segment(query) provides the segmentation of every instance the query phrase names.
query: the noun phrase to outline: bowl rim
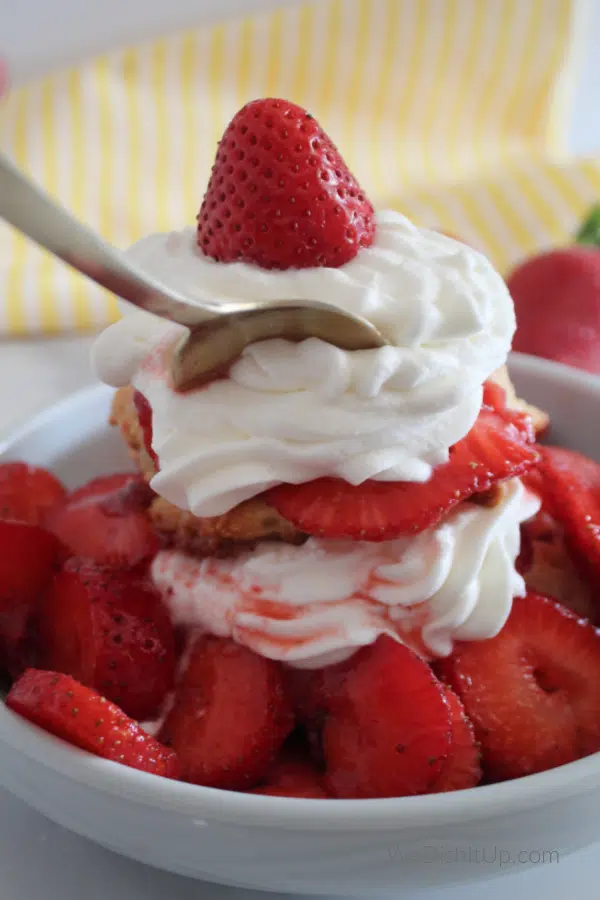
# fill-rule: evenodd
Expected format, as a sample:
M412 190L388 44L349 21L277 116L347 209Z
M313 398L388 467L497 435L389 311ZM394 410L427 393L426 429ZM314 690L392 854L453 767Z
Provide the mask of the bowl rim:
M318 800L274 797L210 788L161 778L96 757L49 734L0 704L0 741L46 771L49 777L54 773L78 784L149 807L191 816L199 826L205 824L205 818L229 824L298 830L350 832L371 829L389 831L487 819L535 808L600 787L600 752L548 771L505 782L450 793L394 798L355 800ZM520 354L511 354L509 365L515 375L530 376L551 384L574 387L600 401L600 377L549 361ZM41 412L0 443L0 457L10 452L13 446L85 405L113 392L104 385L94 385L78 392ZM5 783L9 790L15 786Z

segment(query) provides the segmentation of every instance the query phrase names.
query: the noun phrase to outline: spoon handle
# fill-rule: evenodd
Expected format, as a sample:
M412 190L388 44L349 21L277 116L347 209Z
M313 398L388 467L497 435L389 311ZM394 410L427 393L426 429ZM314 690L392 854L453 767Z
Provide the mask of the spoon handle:
M215 311L195 306L140 271L127 260L124 255L80 222L31 181L5 156L0 153L0 216L18 230L86 276L113 293L142 309L183 325L192 326L213 320L216 316Z

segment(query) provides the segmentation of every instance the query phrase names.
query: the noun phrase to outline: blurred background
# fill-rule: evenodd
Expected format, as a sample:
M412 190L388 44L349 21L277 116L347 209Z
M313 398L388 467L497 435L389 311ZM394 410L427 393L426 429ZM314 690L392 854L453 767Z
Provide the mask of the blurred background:
M249 13L249 9L260 11L301 4L301 0L180 0L126 0L87 0L83 3L72 0L21 0L0 5L0 48L10 63L14 81L21 82L39 76L50 70L113 48L160 35L164 32L206 24ZM600 150L600 118L595 87L600 83L600 55L597 51L600 41L600 0L584 0L582 20L582 45L569 126L569 148L574 153L585 154ZM432 15L436 15L436 0L421 0L423 5L428 6ZM487 0L462 0L464 4L473 6Z
M600 198L600 121L596 91L600 80L600 0L238 0L51 0L0 2L0 55L8 64L12 88L0 102L0 145L44 187L117 246L126 247L145 233L193 225L220 135L232 115L248 99L267 94L284 96L308 107L332 136L377 208L396 207L421 225L448 231L485 252L504 276L532 254L569 243L590 207ZM23 406L6 412L6 424L60 395L66 384L90 379L87 357L90 335L119 316L114 299L57 263L0 224L0 359L15 359L23 368L21 381L37 387L24 393Z
M265 95L280 95L308 108L328 131L376 207L399 209L420 225L445 230L483 251L504 275L528 255L567 241L600 193L600 161L592 156L600 146L600 119L595 110L595 87L599 82L600 62L594 50L600 31L600 0L325 0L222 0L218 3L177 0L170 3L106 0L36 2L21 0L0 12L0 51L8 65L13 87L0 104L0 142L22 167L113 243L124 248L149 231L175 229L195 222L219 137L233 114L248 100ZM0 334L52 334L101 328L119 316L114 299L90 285L3 227L0 231Z

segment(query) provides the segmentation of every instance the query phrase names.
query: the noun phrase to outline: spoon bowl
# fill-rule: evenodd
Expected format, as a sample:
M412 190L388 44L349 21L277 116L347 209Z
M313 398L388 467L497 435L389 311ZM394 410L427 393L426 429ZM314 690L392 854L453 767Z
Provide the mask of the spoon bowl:
M266 339L283 338L292 341L301 341L310 337L319 338L346 350L363 350L381 346L386 343L378 331L365 320L340 312L337 308L315 302L295 301L255 304L251 311L220 315L207 324L192 329L175 347L171 361L173 384L179 391L195 387L225 373L233 361L240 356L246 346Z
M32 182L7 158L0 154L0 215L15 228L101 286L141 309L189 328L190 332L176 347L172 357L172 373L175 386L181 390L198 385L226 370L248 344L269 338L285 338L297 341L314 336L346 350L372 349L389 343L368 320L322 301L228 301L200 304L152 278L130 262L123 254L81 223Z

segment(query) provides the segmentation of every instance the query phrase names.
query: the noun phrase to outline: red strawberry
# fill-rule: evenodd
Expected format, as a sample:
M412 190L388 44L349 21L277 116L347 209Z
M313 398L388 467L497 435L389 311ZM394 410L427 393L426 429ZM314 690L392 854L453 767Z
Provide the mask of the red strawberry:
M62 500L66 493L65 488L56 477L45 469L29 465L23 462L0 463L0 519L11 519L35 525L42 524L47 512L58 502Z
M517 329L513 343L513 349L554 360L600 374L600 254L597 249L600 242L600 208L596 208L578 233L576 245L544 252L522 263L507 277L507 284L514 301L517 320Z
M564 448L552 447L542 447L541 473L543 477L545 504L563 528L567 542L580 559L591 571L595 576L600 576L600 465L579 453Z
M503 780L549 769L600 750L600 635L594 627L549 598L531 592L525 597L516 599L509 619L499 635L488 640L463 643L441 665L445 678L460 697L480 743L486 775L496 780Z
M337 670L339 666L329 666L324 668L310 669L300 669L289 667L286 671L287 688L298 720L304 724L312 723L321 719L325 713L325 689L327 674Z
M539 462L521 476L521 481L529 491L540 499L541 505L537 513L526 522L521 525L521 547L519 556L516 562L517 570L523 574L528 570L532 563L536 545L539 541L546 543L555 543L563 540L563 531L562 527L555 517L551 498L543 469L543 455L545 448L541 446L537 448L540 454Z
M372 243L375 230L373 207L346 165L337 149L312 116L300 107L285 100L261 99L246 104L232 119L221 140L206 193L198 217L198 245L207 255L220 262L244 261L268 269L305 268L319 266L339 267L355 257L359 249Z
M324 765L322 742L322 731L327 712L326 684L331 675L339 671L340 667L336 665L315 669L298 669L290 667L285 669L287 689L297 721L303 726L311 757L320 766Z
M55 537L38 526L17 522L0 521L0 653L4 662L13 671L14 655L19 655L21 643L26 637L29 623L38 606L42 594L51 582L62 555L62 548Z
M430 790L442 774L445 761L451 749L451 731L450 712L442 687L427 664L409 649L390 638L382 637L373 645L358 652L349 661L326 672L326 699L327 711L322 738L326 769L326 784L333 795L342 798L359 798L401 796L425 793Z
M92 690L80 684L70 676L42 670L28 669L13 685L6 699L7 707L45 730L82 749L101 757L142 771L176 779L180 773L176 754L149 735L135 722L126 716L121 709Z
M42 604L39 624L40 640L45 668L71 675L83 684L95 689L123 708L127 714L139 720L150 719L156 715L173 684L175 663L175 637L169 615L160 598L148 584L129 572L105 570L93 564L72 559L56 577Z
M322 777L308 757L303 755L299 752L286 751L284 750L277 759L272 767L264 784L254 789L253 793L275 796L317 799L324 799L328 796L322 784Z
M539 497L545 510L551 512L548 506L549 500L540 458L539 464L532 467L521 476L521 480L528 490ZM539 449L541 454L543 452L542 448Z
M142 430L144 445L147 452L158 469L158 458L152 447L153 430L152 427L152 411L150 406L144 395L142 395L139 391L135 391L133 397L134 406L137 414L140 426Z
M540 447L541 458L540 465L529 470L522 479L528 489L541 498L542 504L537 514L521 525L521 549L515 565L518 571L522 574L529 589L553 598L581 616L597 624L599 612L597 600L597 578L593 566L577 546L577 540L567 539L564 524L559 519L553 493L562 498L561 479L556 482L544 462L545 456L551 461L555 448ZM584 540L589 537L586 527L582 527L582 518L576 516L568 530L581 531ZM590 463L586 458L580 467L580 458L576 455L571 469L575 473L585 470ZM559 449L558 454L562 457L563 451ZM567 450L568 457L574 456Z
M285 738L293 726L293 717L289 709L280 665L226 639L207 636L199 639L193 649L187 669L177 687L173 706L160 733L160 739L176 750L182 765L183 779L194 783L235 790L251 787L265 777Z
M100 505L104 513L110 516L125 516L132 513L142 512L148 509L155 495L145 480L141 476L127 474L114 476L115 480L115 490L110 490L101 501ZM118 481L122 482L120 487Z
M466 789L476 786L481 779L480 750L475 738L473 727L466 715L462 703L456 694L451 689L446 688L445 696L450 710L452 733L452 743L450 755L444 766L443 770L430 792L435 793Z
M159 542L148 519L141 510L124 508L122 501L123 492L138 484L138 477L129 473L97 478L75 491L61 504L54 508L47 518L47 527L63 541L74 555L93 559L96 563L123 567L132 567L156 553L159 547Z
M350 538L371 541L381 541L420 532L439 523L456 505L474 494L487 490L497 482L524 473L537 459L530 419L522 414L485 405L471 431L451 449L449 461L437 467L427 483L366 481L356 486L335 478L323 478L300 485L281 484L267 492L264 497L285 518L305 533L330 538Z

